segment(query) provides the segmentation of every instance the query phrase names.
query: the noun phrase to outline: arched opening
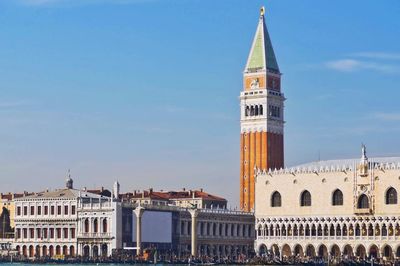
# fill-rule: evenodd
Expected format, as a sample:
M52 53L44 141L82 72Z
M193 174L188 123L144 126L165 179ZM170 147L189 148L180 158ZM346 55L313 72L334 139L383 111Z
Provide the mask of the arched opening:
M69 249L69 255L72 257L76 256L75 255L75 247L71 245Z
M35 249L35 257L40 257L40 247L38 244Z
M324 259L327 259L328 257L328 251L326 246L322 244L322 245L319 246L318 251L318 256Z
M262 227L263 226L259 225L257 230L257 234L258 236L262 236Z
M383 256L390 260L394 259L393 258L393 252L391 246L387 245L383 248Z
M361 231L360 226L359 224L356 224L355 231L355 236L360 236L361 235Z
M254 106L251 106L250 109L250 116L254 116L254 112L255 114L254 110Z
M335 234L334 226L332 223L330 226L329 234L330 236L334 236Z
M258 251L260 256L266 255L267 253L267 249L266 245L262 244L259 246L259 251Z
M66 256L68 255L68 248L65 244L63 247L63 255Z
M17 253L20 254L21 250L19 249L21 249L19 245L17 245L16 248Z
M339 246L335 244L335 246L334 244L331 248L331 255L336 258L339 258L341 254Z
M273 193L271 197L271 207L281 207L281 194L277 191L273 192Z
M397 204L397 192L395 188L391 187L387 190L386 195L386 204Z
M51 244L49 247L49 257L53 257L54 255L54 248Z
M373 236L374 235L374 231L373 226L374 225L370 224L368 226L368 234L369 236Z
M45 244L42 248L42 256L45 257L47 256L47 247Z
M93 231L94 233L98 233L98 220L96 217L93 222Z
M297 224L295 224L293 230L293 234L294 236L298 236L299 235L298 228Z
M400 246L398 246L396 250L396 257L399 258L400 258Z
M304 232L305 234L304 229L304 227L302 223L300 226L300 232L299 230L300 236L304 236Z
M258 116L259 112L258 105L256 105L255 108L255 115Z
M27 249L26 245L23 245L22 250L22 252L23 256L27 257L28 256Z
M262 115L263 115L263 107L261 104L259 107L259 114Z
M89 231L89 220L87 217L84 221L84 227L85 233L88 233Z
M306 224L305 235L306 236L310 236L310 228L308 224Z
M351 257L353 256L353 250L351 246L350 245L346 245L343 250L343 254L346 256Z
M381 236L382 235L383 236L387 236L388 234L387 228L385 223L384 225L383 223L382 228Z
M312 224L311 231L311 236L316 236L316 228L315 224Z
M343 194L341 190L337 189L333 192L332 199L332 205L334 206L338 206L343 205Z
M361 235L363 236L367 236L367 228L365 223L362 224Z
M300 205L303 206L311 206L311 195L309 191L306 190L302 192L300 199Z
M280 257L280 253L278 245L274 244L275 245L272 245L271 249L275 257Z
M34 257L34 248L31 244L29 247L29 257Z
M85 247L84 245L83 252L83 256L86 257L86 258L90 256L90 248L87 244Z
M342 234L343 236L347 236L348 233L347 226L345 223L342 228Z
M282 255L285 257L290 257L292 255L291 252L290 246L288 244L284 244L286 245L283 245L282 250Z
M296 245L294 248L294 255L297 257L302 257L304 256L303 249L301 245Z
M370 258L374 258L374 259L378 258L378 247L376 245L372 245L369 249L369 254Z
M56 247L56 255L61 255L61 248L58 244Z
M246 106L245 111L245 115L246 117L250 115L250 110L249 106Z
M318 225L317 234L318 236L322 236L322 225L320 224Z
M314 246L310 244L310 246L309 244L306 248L306 256L311 257L311 258L316 256L315 250Z
M108 231L108 227L107 218L104 218L102 224L102 229L104 233L107 233Z
M359 196L357 207L360 209L368 209L369 207L369 200L367 195L363 194Z
M365 259L366 257L366 250L364 246L363 245L359 245L356 250L356 256L357 256L362 259Z
M92 249L93 253L93 257L98 257L99 255L99 250L98 246L94 245L96 246L93 246L93 251Z
M101 253L103 257L107 257L108 255L108 248L107 244L103 244L101 247Z
M341 236L342 232L341 231L340 225L338 224L337 223L336 230L336 236Z

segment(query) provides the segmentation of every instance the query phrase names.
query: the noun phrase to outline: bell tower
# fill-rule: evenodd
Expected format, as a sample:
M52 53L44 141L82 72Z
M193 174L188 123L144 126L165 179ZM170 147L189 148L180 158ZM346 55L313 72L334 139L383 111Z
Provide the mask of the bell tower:
M243 211L252 211L254 207L255 189L254 168L267 169L278 169L284 166L284 142L283 138L284 130L284 103L285 99L284 95L281 91L281 75L269 35L264 18L265 9L262 6L256 31L243 75L243 90L240 94L241 126L240 151L240 206Z

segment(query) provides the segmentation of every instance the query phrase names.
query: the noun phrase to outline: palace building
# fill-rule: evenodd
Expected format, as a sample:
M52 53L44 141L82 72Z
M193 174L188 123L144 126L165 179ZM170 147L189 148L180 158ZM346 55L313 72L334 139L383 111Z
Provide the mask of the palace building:
M281 90L281 75L269 35L265 22L264 13L264 8L262 8L257 28L244 72L243 83L243 90L240 94L241 123L240 154L240 208L245 211L252 211L254 207L255 189L254 191L254 166L264 169L275 168L281 168L284 164L284 146L283 141L284 119L284 102L285 98Z
M364 145L361 159L322 161L297 166L290 169L270 170L256 170L256 192L255 209L257 237L255 247L259 255L269 251L280 257L298 256L321 257L326 259L329 255L336 257L383 258L390 260L400 257L400 212L398 196L400 189L400 157L394 157L368 159Z

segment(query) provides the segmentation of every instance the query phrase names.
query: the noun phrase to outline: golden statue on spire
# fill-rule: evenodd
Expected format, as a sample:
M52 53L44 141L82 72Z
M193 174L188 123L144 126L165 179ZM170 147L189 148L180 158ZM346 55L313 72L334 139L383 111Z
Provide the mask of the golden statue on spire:
M260 15L263 16L264 16L265 11L265 7L263 5L260 10Z

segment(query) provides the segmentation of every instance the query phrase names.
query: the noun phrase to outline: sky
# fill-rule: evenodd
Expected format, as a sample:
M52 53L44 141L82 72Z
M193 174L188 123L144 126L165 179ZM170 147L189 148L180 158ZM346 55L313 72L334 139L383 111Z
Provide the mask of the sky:
M366 144L369 157L400 156L400 2L396 0L376 1L252 0L0 0L0 178L2 192L36 191L64 187L66 172L70 168L75 187L111 187L115 180L119 181L124 192L152 188L160 190L203 188L211 193L227 197L232 208L238 205L239 185L239 94L242 89L242 74L257 25L260 7L265 4L267 24L282 75L282 90L285 95L285 165L290 166L311 161L361 157L361 142Z

